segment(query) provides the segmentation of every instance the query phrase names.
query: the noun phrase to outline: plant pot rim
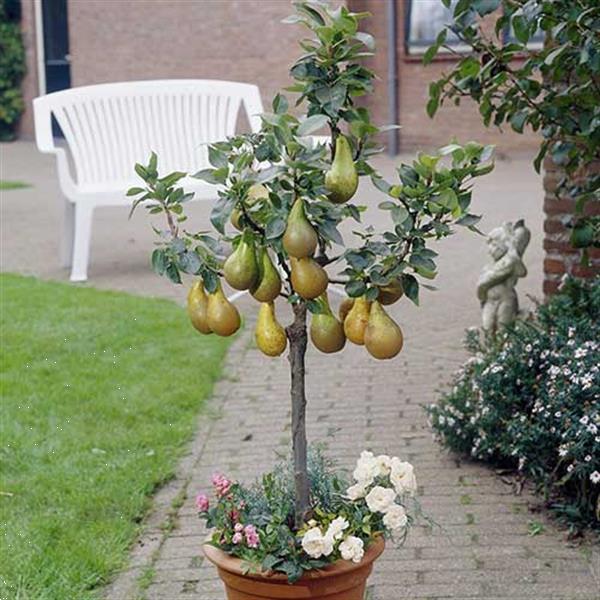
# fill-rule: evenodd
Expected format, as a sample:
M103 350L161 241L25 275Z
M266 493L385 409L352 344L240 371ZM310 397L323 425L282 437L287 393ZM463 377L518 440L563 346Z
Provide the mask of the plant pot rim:
M363 568L364 566L373 562L382 554L386 543L382 536L378 536L368 545L362 560L358 563L341 559L322 568L306 571L297 582L301 582L313 579L319 579L332 576L336 576ZM220 569L242 577L259 580L269 580L275 582L287 582L287 577L284 573L266 572L244 572L242 566L243 560L232 556L209 544L205 543L202 548L206 558Z

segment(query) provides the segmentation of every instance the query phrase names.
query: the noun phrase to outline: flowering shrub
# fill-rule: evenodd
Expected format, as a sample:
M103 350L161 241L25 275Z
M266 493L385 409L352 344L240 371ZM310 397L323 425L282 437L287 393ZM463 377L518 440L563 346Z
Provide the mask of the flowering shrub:
M488 345L483 345L472 331L467 338L467 346L473 355L457 373L452 390L443 396L439 404L428 407L432 425L444 444L452 449L483 460L512 464L524 475L530 478L545 495L551 507L574 527L600 527L600 365L600 279L589 284L568 279L562 293L538 309L531 319L517 323Z
M212 479L214 501L205 494L197 495L196 504L200 515L213 530L210 543L224 551L245 561L250 569L285 573L291 583L296 581L304 571L319 568L340 559L360 563L368 545L381 535L403 541L411 525L421 512L415 497L417 486L412 465L396 457L376 456L365 450L358 459L351 484L342 473L336 472L319 451L312 451L309 458L309 473L312 493L310 519L297 531L294 526L293 472L288 464L281 465L249 488L218 473Z

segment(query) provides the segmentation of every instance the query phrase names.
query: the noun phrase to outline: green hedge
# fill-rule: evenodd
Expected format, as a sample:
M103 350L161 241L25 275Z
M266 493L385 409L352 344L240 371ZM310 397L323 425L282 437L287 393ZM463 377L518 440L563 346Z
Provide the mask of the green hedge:
M467 346L473 355L456 375L453 388L428 410L433 428L447 447L481 460L513 466L535 483L539 492L544 494L549 506L574 529L586 527L600 529L600 277L593 282L567 281L562 292L545 305L540 305L532 319L519 322L490 345L483 345L475 331L467 335Z
M0 141L14 139L16 125L25 107L20 86L26 70L25 53L20 26L20 4L12 0L0 0Z

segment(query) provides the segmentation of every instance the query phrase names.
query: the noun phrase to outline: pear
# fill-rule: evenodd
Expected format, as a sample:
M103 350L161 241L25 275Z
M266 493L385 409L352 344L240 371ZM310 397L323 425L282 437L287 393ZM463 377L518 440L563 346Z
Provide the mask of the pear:
M399 327L389 315L387 314L379 301L374 301L371 307L368 324L364 336L365 346L368 352L374 357L378 359L390 359L394 357L401 351L403 344L403 336Z
M340 320L343 324L349 312L354 305L355 299L347 297L342 300L342 301L339 307L338 312Z
M246 202L247 206L251 206L261 199L268 199L268 190L263 184L252 184L247 193ZM242 211L238 208L234 208L230 216L230 222L238 231L243 231L243 227L241 221Z
M207 318L208 325L213 332L220 336L230 336L238 330L241 324L240 316L235 306L228 301L223 293L220 283L215 292L208 295Z
M328 277L326 271L310 257L302 258L291 258L291 281L294 291L307 300L313 299L318 297L326 290L328 283Z
M328 196L330 201L337 204L341 204L346 202L355 195L358 185L358 174L353 160L351 147L347 139L342 135L338 135L336 142L334 159L329 170L326 174L325 179L325 186L329 193Z
M200 278L192 286L189 291L187 298L187 308L188 314L193 325L200 333L209 334L213 332L208 324L207 317L208 299L204 289L203 283Z
M390 305L396 302L402 296L404 292L402 284L399 279L395 279L386 285L380 287L378 296L377 300L383 305Z
M236 208L234 208L230 216L230 222L234 228L238 230L239 231L243 231L243 228L241 223L241 219L242 213L240 209Z
M259 255L258 264L259 275L256 283L250 290L253 297L260 302L270 302L275 300L281 291L281 279L277 271L270 258L268 251L264 248L262 248Z
M353 305L344 321L344 331L347 338L355 344L360 345L364 344L365 331L369 320L369 303L365 295L355 299L354 305Z
M274 306L274 302L266 302L261 304L259 311L255 332L255 337L258 348L267 356L275 357L281 355L287 347L287 337L284 329L278 322L275 315Z
M264 185L259 183L255 183L249 188L247 196L249 205L254 204L257 200L262 199L268 199L269 195L269 191Z
M225 279L230 286L238 290L245 290L249 289L256 284L259 275L253 242L250 237L244 234L238 245L234 251L226 260L223 266L223 270Z
M302 258L313 255L317 247L318 241L317 233L306 217L303 200L299 197L294 203L288 216L286 228L283 237L283 246L286 252L291 256L297 258Z
M326 292L318 299L323 311L312 316L310 328L310 334L311 340L317 349L325 353L332 353L340 351L345 346L346 338L342 323L332 314Z

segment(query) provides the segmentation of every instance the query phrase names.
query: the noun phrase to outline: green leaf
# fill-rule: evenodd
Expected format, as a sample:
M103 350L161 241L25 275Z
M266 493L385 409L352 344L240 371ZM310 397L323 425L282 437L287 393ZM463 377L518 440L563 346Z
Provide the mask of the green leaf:
M364 281L360 280L349 281L345 286L345 290L349 297L358 297L364 295L366 292L366 285Z
M213 167L218 168L227 167L228 163L228 159L226 153L217 149L213 145L209 145L208 150L208 156L209 162Z
M372 35L365 32L358 32L353 36L361 42L370 50L375 50L375 40Z
M136 163L134 168L136 173L143 179L146 180L148 179L148 172L144 166L138 163Z
M317 114L310 117L301 122L297 130L297 136L305 136L311 134L311 133L320 129L328 123L328 119L327 115L321 114Z
M473 0L472 8L478 12L479 16L484 16L493 12L497 10L500 6L502 0Z
M524 16L520 15L516 15L513 17L512 24L513 28L516 39L523 44L526 44L529 40L529 28L528 23Z
M522 133L526 121L528 117L528 113L526 110L522 110L515 113L511 116L510 121L511 126L513 130L519 133Z
M279 93L274 97L272 104L273 109L276 114L282 114L286 113L289 107L289 104L285 96L284 96Z
M427 115L431 118L433 118L439 107L439 98L437 97L434 97L430 98L426 105L426 109Z
M265 235L266 239L270 240L275 239L279 237L285 232L286 226L286 221L281 217L276 215L267 222L265 229Z
M401 277L402 284L405 294L415 305L419 306L419 284L417 280L413 275L404 273Z
M167 260L165 250L156 248L153 252L151 257L152 267L155 272L159 275L163 275L165 271L167 264Z
M235 205L235 201L227 196L220 196L211 212L210 220L217 231L224 235L224 227L232 212Z
M140 187L133 187L129 189L126 194L128 196L132 196L137 195L141 193L145 192L145 189Z

